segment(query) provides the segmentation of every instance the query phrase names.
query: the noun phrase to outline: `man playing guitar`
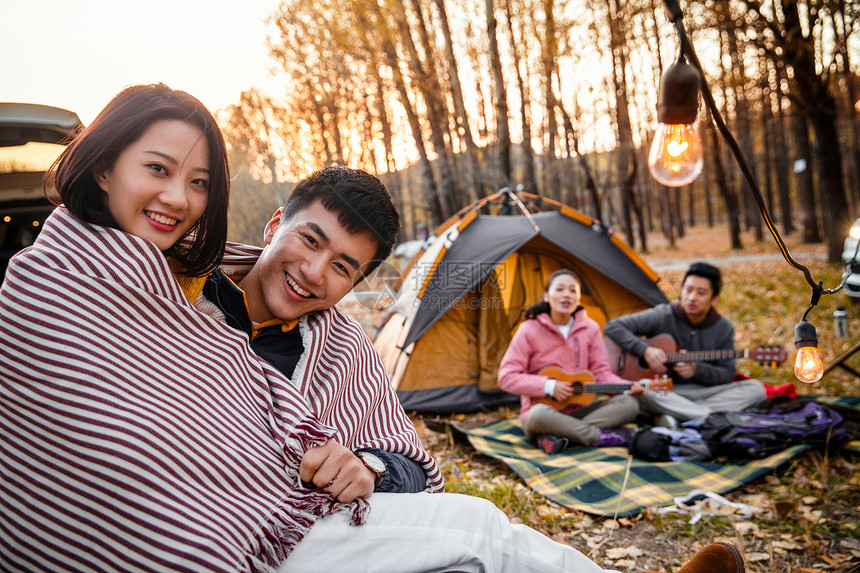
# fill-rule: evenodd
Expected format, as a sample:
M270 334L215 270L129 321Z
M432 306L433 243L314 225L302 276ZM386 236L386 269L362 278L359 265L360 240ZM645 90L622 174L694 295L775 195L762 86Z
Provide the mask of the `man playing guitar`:
M750 379L732 383L735 376L734 329L731 323L715 310L722 284L720 269L706 263L698 262L690 266L683 279L680 303L658 305L653 308L610 320L604 328L608 346L617 345L623 351L641 358L640 363L655 373L671 372L674 388L672 392L650 393L638 397L642 409L656 415L658 423L672 427L681 421L706 417L711 411L728 410L742 410L756 405L764 399L766 393L761 381ZM643 337L653 337L660 334L669 334L685 351L714 351L714 360L671 361L665 349L650 345Z

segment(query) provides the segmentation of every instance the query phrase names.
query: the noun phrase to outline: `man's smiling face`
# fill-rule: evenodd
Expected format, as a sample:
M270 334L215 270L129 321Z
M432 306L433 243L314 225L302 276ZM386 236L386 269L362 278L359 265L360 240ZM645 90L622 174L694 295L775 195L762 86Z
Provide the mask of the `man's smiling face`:
M266 226L263 238L267 245L251 272L238 284L245 290L252 320L257 323L276 318L288 321L312 312L330 308L339 302L355 285L375 254L377 245L370 233L352 234L338 222L337 215L317 201L282 222L279 210Z

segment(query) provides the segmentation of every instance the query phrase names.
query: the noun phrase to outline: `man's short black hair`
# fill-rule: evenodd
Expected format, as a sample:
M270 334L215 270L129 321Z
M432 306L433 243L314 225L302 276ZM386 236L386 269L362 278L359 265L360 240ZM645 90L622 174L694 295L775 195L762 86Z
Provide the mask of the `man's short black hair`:
M714 297L720 294L722 284L721 271L714 266L704 262L697 262L692 264L686 272L682 281L682 286L689 275L692 275L708 279L710 281Z
M389 256L394 246L400 227L399 217L388 190L378 178L364 171L340 166L329 166L312 174L298 183L293 190L282 211L281 221L289 220L298 212L318 201L328 210L336 214L339 223L352 234L368 233L377 245L375 256L363 274L367 276Z

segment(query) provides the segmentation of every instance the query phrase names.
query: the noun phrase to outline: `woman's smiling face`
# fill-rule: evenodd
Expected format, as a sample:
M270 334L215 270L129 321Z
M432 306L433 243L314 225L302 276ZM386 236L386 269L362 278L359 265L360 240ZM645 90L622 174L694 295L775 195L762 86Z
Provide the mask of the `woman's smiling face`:
M580 297L580 284L571 274L559 274L552 281L544 295L544 300L549 304L551 317L556 324L565 324L569 321L570 317L579 305Z
M106 203L119 229L152 242L162 251L167 250L188 233L204 213L207 204L209 183L209 152L207 142L200 129L180 120L160 120L151 124L136 141L123 150L114 165L95 173L96 180L105 194Z

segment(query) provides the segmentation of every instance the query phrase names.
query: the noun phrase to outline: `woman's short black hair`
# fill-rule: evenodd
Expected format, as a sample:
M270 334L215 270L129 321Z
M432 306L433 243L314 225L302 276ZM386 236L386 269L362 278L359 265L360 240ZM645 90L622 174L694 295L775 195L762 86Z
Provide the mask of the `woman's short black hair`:
M230 176L226 148L221 132L213 116L201 102L185 92L172 89L163 84L132 86L117 94L88 126L77 134L49 170L45 182L46 193L56 202L62 202L69 211L84 222L117 228L117 224L110 212L101 189L95 178L94 170L111 168L125 149L138 140L153 123L162 120L179 120L200 129L208 144L209 156L209 188L206 208L202 216L189 233L193 233L193 240L179 242L164 253L182 264L185 274L202 275L212 269L221 259L226 242ZM48 190L52 187L57 190L58 198Z

